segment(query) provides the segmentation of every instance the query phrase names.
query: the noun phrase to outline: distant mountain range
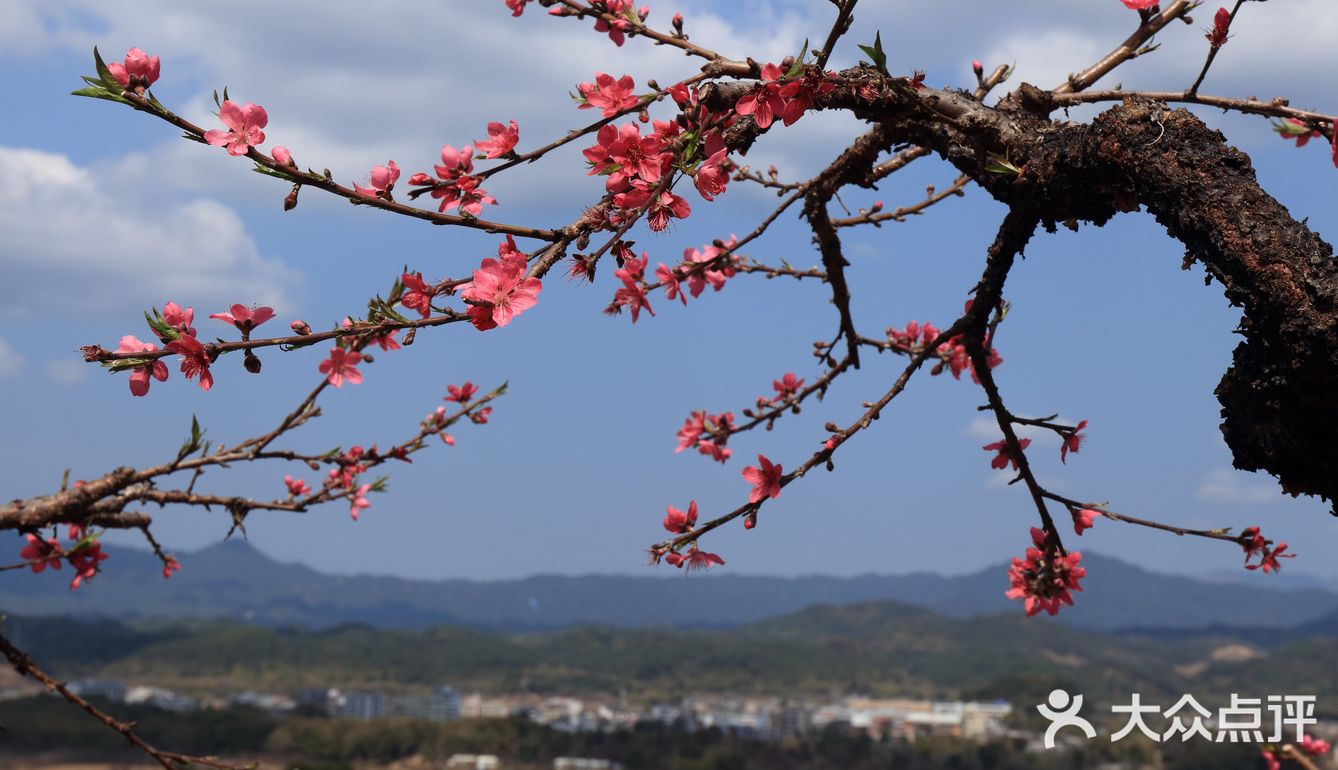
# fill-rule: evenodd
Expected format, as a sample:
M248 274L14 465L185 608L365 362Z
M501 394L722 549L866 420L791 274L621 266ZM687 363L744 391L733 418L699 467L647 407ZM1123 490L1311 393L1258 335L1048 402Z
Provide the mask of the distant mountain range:
M578 627L549 632L510 634L452 626L406 631L349 624L321 630L267 627L221 620L119 622L107 620L11 617L2 622L4 633L62 678L94 677L164 686L195 695L253 690L288 693L324 687L402 691L448 683L462 690L496 693L624 693L639 699L674 699L693 692L820 697L861 694L1007 700L1021 704L1041 702L1054 686L1082 692L1094 703L1113 703L1139 691L1147 702L1166 704L1188 691L1206 703L1224 702L1230 693L1338 693L1338 638L1309 639L1264 649L1226 638L1155 639L1090 631L1014 612L962 620L894 601L835 605L820 605L772 619L725 629ZM1329 716L1335 705L1322 697L1320 709Z
M71 592L65 581L49 574L9 573L0 580L0 611L25 616L63 615L125 619L223 618L263 626L303 626L317 630L354 622L392 629L424 629L442 624L508 632L546 631L576 626L726 628L780 617L814 605L847 605L890 600L931 609L948 618L965 619L1002 612L1021 614L1019 605L1004 598L1006 567L1001 565L958 577L927 574L779 578L707 574L690 576L536 576L517 580L477 581L463 580L419 581L377 576L332 576L304 566L277 562L238 539L181 556L183 569L170 580L161 579L161 567L151 553L118 547L102 574L84 588ZM1076 606L1064 609L1059 618L1075 627L1104 631L1156 629L1162 635L1210 629L1227 633L1255 629L1260 637L1277 641L1280 628L1302 626L1322 635L1338 633L1338 593L1316 588L1278 590L1268 586L1272 576L1257 575L1257 587L1155 573L1112 558L1090 553L1083 559L1090 572Z

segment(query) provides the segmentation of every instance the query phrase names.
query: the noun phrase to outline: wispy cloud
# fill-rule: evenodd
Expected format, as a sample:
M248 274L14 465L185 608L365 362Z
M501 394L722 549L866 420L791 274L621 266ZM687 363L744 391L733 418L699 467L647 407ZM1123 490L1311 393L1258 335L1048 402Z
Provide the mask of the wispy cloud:
M25 358L12 348L5 339L0 338L0 379L6 379L18 375L24 368Z
M159 305L175 296L227 304L242 299L274 305L285 300L283 286L292 285L295 273L277 260L260 254L245 225L232 209L208 198L189 198L165 204L155 203L116 175L77 165L64 155L24 148L0 147L0 229L6 236L0 247L0 260L6 264L6 280L0 283L0 304L8 316L21 317L52 310L93 312L130 305Z
M1275 484L1252 480L1253 476L1244 472L1227 469L1214 469L1205 475L1195 494L1198 499L1219 503L1249 505L1276 503L1279 495Z

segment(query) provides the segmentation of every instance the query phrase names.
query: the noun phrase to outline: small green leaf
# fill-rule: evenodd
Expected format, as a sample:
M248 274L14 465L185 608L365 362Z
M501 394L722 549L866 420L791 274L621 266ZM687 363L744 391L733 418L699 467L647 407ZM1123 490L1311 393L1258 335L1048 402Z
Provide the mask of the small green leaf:
M858 47L870 57L871 62L883 75L890 76L887 66L887 57L881 44L880 32L876 32L875 40L873 46L860 45Z
M122 90L122 86L113 75L102 59L96 45L93 50L96 70L103 85L114 92L118 93Z
M794 78L800 76L803 71L804 61L808 52L809 40L806 38L798 54L784 76L788 78Z
M111 101L126 104L130 103L128 101L107 91L103 86L99 85L98 86L79 89L71 92L71 95L87 97Z
M180 333L163 319L155 307L153 314L151 315L146 311L144 314L146 321L150 327L161 340L166 341L174 341L180 338Z
M1007 158L991 153L988 157L988 161L985 169L993 173L1017 175L1021 174L1021 169L1012 163Z
M257 162L254 166L252 170L258 173L286 180L290 180L290 178L287 174L277 171Z

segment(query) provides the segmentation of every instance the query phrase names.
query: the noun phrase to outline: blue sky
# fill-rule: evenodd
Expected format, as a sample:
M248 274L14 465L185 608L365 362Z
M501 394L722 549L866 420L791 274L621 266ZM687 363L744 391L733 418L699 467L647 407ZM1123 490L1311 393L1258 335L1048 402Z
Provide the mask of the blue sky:
M215 390L204 394L177 373L144 399L130 399L124 379L80 363L77 347L145 333L139 314L168 300L195 307L202 335L229 332L204 316L235 302L273 304L282 324L299 317L323 329L383 291L405 263L433 278L465 275L496 248L496 237L409 221L305 191L295 212L280 211L286 188L219 150L181 141L170 127L112 104L70 97L96 43L110 59L135 44L164 60L156 95L176 111L211 127L209 92L226 84L236 100L261 102L270 113L267 146L288 145L300 164L329 168L346 184L393 157L407 173L429 167L441 146L483 138L488 121L517 119L524 150L592 119L565 96L597 70L672 83L694 71L681 55L634 41L619 49L581 23L551 19L535 7L513 20L500 2L327 3L137 4L134 15L91 2L1 2L0 58L22 98L0 137L0 266L0 418L6 426L0 484L9 499L51 491L67 466L76 478L161 459L179 444L194 413L216 441L231 442L267 429L316 382L320 351L263 354L264 375L250 376L231 358L219 363ZM674 451L674 433L691 409L741 411L786 371L816 377L811 342L831 337L836 322L825 285L742 276L685 308L657 299L655 319L603 316L617 283L605 268L593 287L548 278L539 305L499 332L456 326L422 334L411 350L378 356L363 385L331 392L322 418L289 439L303 450L391 441L413 430L453 382L512 383L488 427L458 429L457 442L395 469L390 489L354 524L341 504L298 515L252 515L250 541L271 555L332 571L485 578L594 571L644 573L644 547L659 539L664 506L697 500L707 515L733 509L748 493L738 471L760 451L792 468L824 438L823 422L847 423L900 371L900 359L876 358L771 432L736 436L728 466ZM1229 360L1237 314L1198 269L1180 271L1183 249L1143 213L1036 239L1008 282L1014 311L1000 332L998 380L1016 412L1091 421L1082 453L1061 466L1053 438L1033 445L1042 482L1073 497L1109 501L1114 510L1194 527L1258 525L1302 554L1286 569L1326 576L1338 526L1319 502L1281 497L1271 479L1231 471L1212 392ZM874 429L841 449L835 474L814 473L766 507L756 531L730 527L709 540L734 572L753 574L968 571L1020 554L1036 515L1022 489L1006 487L980 446L998 438L976 411L982 393L967 382L922 376ZM970 59L1018 65L1016 78L1051 86L1125 37L1135 18L1115 0L909 3L867 1L833 63L847 65L879 28L894 72L922 68L936 87L970 83ZM1002 209L974 187L909 223L845 233L857 323L867 334L914 319L948 323L973 284ZM1330 82L1338 9L1320 0L1248 6L1204 90L1233 96L1287 94L1295 105L1333 111ZM830 6L817 2L653 3L652 23L682 9L694 41L737 57L775 60L826 34ZM1253 157L1264 185L1321 234L1338 231L1333 170L1321 146L1296 150L1271 134L1265 121L1203 114ZM600 181L583 177L577 147L487 185L502 203L487 215L503 221L557 227L599 198ZM1103 521L1074 545L1169 572L1206 572L1237 568L1241 554L1223 543L1197 543ZM713 205L689 194L695 214L661 234L633 231L653 262L674 263L684 248L753 229L775 198L737 183ZM843 116L816 115L766 137L745 161L797 180L826 164L861 127ZM1166 31L1163 49L1134 63L1107 86L1181 88L1195 76L1203 54L1202 20ZM170 509L155 514L161 540L182 550L217 543L229 526L224 513ZM850 193L847 205L908 204L955 176L941 161L924 160L871 194ZM788 215L748 255L805 266L818 262L806 231ZM277 497L287 467L211 471L200 488Z

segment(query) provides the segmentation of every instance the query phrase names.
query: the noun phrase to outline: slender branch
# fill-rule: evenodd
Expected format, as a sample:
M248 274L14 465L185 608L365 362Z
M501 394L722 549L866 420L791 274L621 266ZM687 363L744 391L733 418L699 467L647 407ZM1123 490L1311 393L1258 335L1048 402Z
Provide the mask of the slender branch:
M820 69L825 66L838 40L849 30L852 20L852 13L859 0L837 0L838 12L824 44L821 50L815 59L814 65Z
M1204 64L1198 76L1190 88L1185 93L1189 96L1194 96L1203 82L1220 50L1221 45L1211 45ZM1226 26L1229 29L1237 14L1246 0L1237 0L1229 16L1229 20Z
M1248 114L1300 120L1312 124L1334 124L1335 117L1321 113L1291 108L1287 100L1282 98L1266 101L1195 94L1178 91L1129 91L1116 89L1076 94L1054 94L1052 103L1056 107L1063 107L1082 103L1119 102L1134 100L1203 105Z
M1055 95L1075 93L1087 89L1102 77L1129 60L1137 57L1154 35L1174 20L1182 18L1200 4L1200 0L1174 0L1158 14L1144 19L1136 31L1117 47L1085 70L1075 75L1070 75L1066 83L1051 90Z
M960 197L964 195L963 189L971 181L969 176L961 175L950 186L938 192L932 186L928 189L926 198L918 203L886 212L877 209L863 210L856 216L832 220L833 227L846 227L864 224L873 224L877 226L884 221L891 220L902 223L907 216L918 215L934 205L950 197Z
M227 764L210 758L193 756L162 750L140 738L133 730L133 725L119 721L68 689L66 685L47 674L37 666L28 654L17 647L5 636L0 635L0 651L19 674L37 681L50 691L56 693L111 729L119 733L134 747L143 752L167 770L179 770L182 766L194 764L227 770L239 770L238 766Z
M366 196L349 187L341 186L326 175L302 171L294 166L280 164L269 155L253 147L248 147L246 157L277 175L295 183L320 189L347 199L356 205L364 205L440 225L451 225L522 237L553 241L560 237L556 231L494 222L469 216L453 215L416 208L384 198ZM135 109L157 117L183 130L193 139L204 143L204 129L162 107L154 105L146 98L131 91L125 91L121 95Z

